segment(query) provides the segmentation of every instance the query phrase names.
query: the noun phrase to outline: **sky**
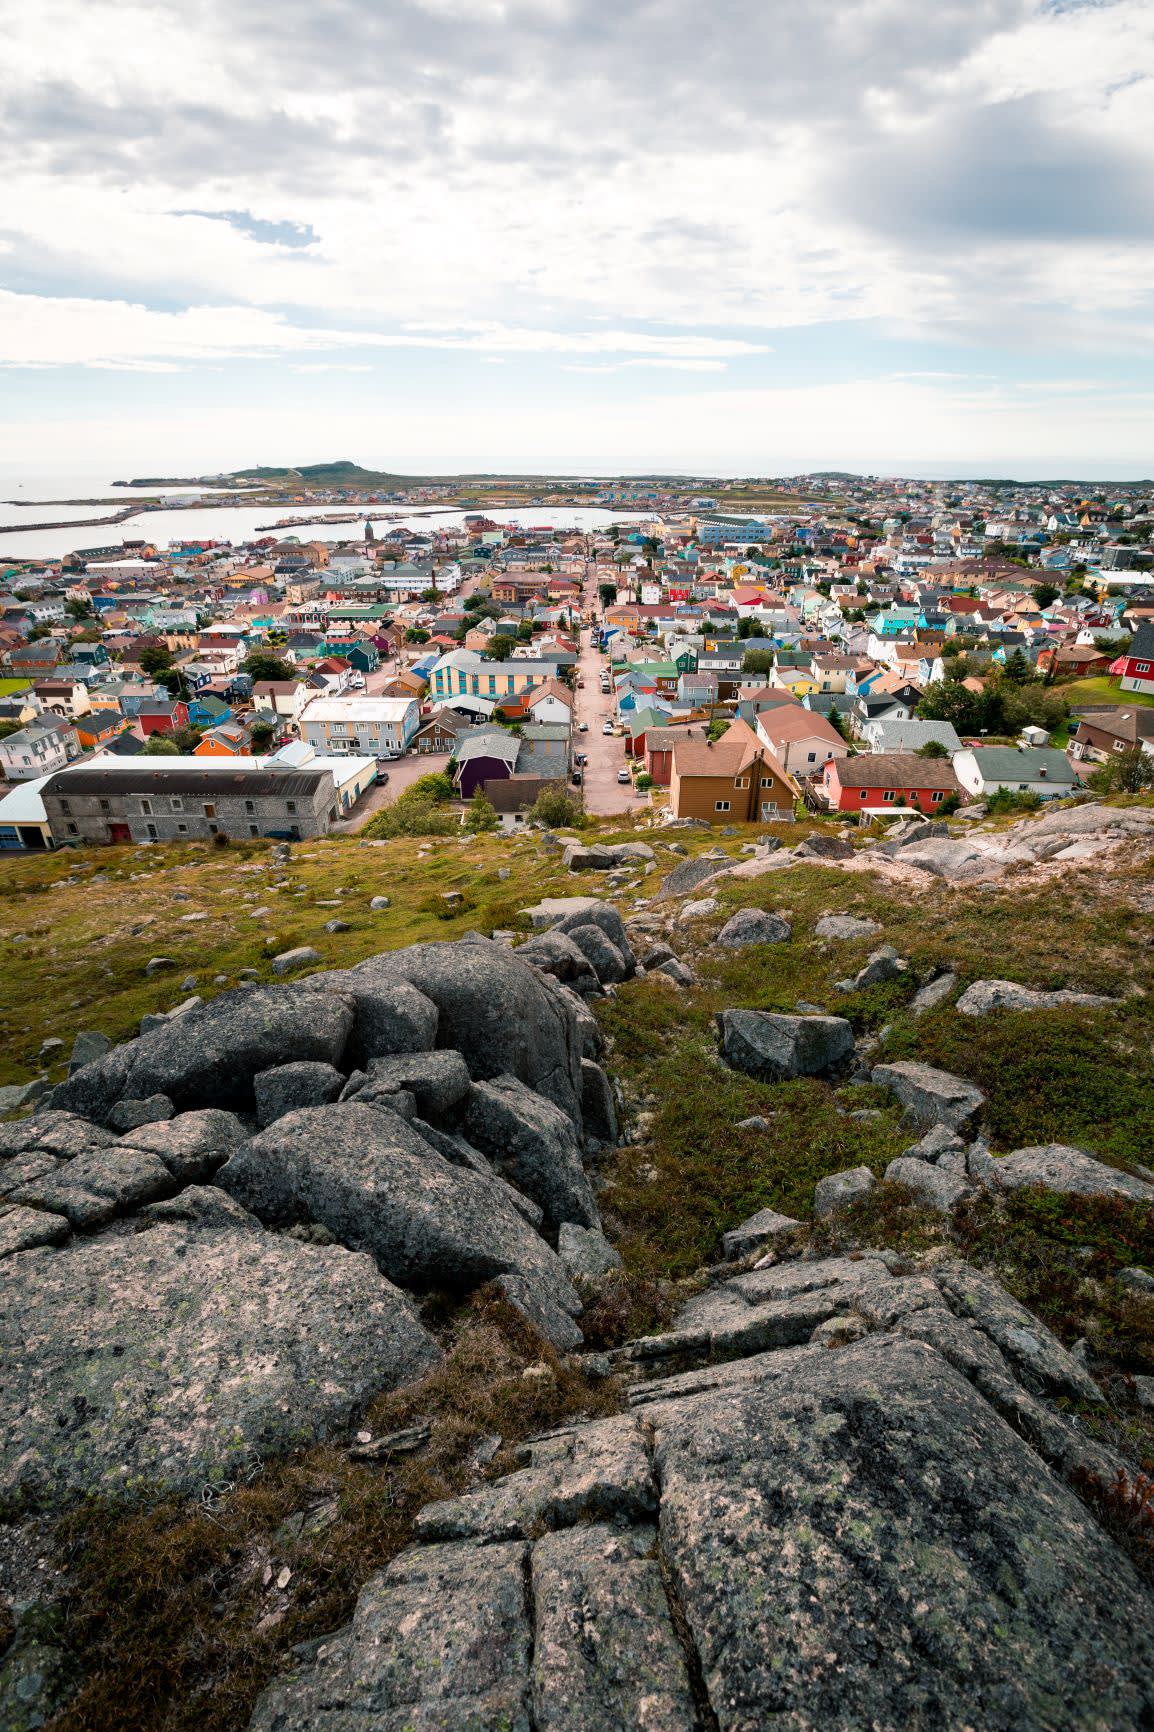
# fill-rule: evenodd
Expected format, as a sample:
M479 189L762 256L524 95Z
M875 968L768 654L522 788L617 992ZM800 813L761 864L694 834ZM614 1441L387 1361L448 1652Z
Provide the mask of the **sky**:
M1124 478L1154 475L1154 7L1146 0L603 0L202 0L180 7L123 0L0 0L0 465L173 475L344 458L402 473L461 470L776 475L830 468L886 473Z

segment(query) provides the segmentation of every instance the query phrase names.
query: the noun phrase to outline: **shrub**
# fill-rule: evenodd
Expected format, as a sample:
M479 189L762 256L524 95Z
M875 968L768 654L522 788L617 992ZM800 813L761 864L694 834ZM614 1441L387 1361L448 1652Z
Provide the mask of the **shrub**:
M500 827L500 819L491 801L478 789L471 800L465 819L465 828L474 833L481 833L494 831Z
M582 823L583 816L578 805L559 788L545 788L538 797L530 812L530 819L549 828L563 828Z

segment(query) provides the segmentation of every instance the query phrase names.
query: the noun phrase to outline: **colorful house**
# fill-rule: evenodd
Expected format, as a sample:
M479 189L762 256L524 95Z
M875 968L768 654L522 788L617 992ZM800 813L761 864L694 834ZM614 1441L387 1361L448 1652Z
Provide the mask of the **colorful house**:
M826 762L821 775L821 788L831 809L843 811L889 812L900 806L909 806L933 814L950 796L961 797L962 788L954 769L947 760L921 757L914 753L872 753L853 757L839 757Z

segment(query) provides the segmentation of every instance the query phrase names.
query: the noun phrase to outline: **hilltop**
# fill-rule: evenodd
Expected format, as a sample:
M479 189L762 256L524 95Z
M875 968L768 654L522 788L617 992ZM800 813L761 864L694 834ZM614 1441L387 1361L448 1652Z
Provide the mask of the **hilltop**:
M1154 1470L1154 1309L1146 1127L1154 1108L1150 804L1113 807L1117 840L1095 853L1092 811L1073 845L1050 813L1034 856L952 882L845 846L831 823L716 829L587 826L573 849L551 833L266 845L105 850L0 862L0 957L7 982L2 1081L65 1083L73 1035L85 1029L128 1044L76 1073L51 1112L0 1127L28 1186L30 1125L63 1147L95 1137L53 1180L117 1159L122 1198L60 1248L27 1249L6 1264L20 1357L74 1293L54 1269L117 1268L116 1303L135 1303L134 1259L148 1257L150 1307L169 1305L170 1256L186 1295L164 1342L163 1407L128 1398L147 1307L128 1325L71 1320L82 1405L41 1444L34 1402L7 1394L15 1446L4 1458L9 1520L0 1540L0 1694L34 1670L63 1730L245 1727L270 1682L253 1725L301 1732L348 1690L346 1624L384 1669L357 1711L381 1717L415 1650L438 1654L485 1725L516 1719L533 1688L572 1708L540 1725L598 1727L622 1712L607 1680L649 1678L674 1726L707 1723L738 1676L754 1723L782 1703L833 1724L855 1704L880 1724L909 1724L918 1691L938 1692L947 1725L977 1693L1008 1691L1016 1725L1081 1725L1080 1643L1095 1648L1097 1706L1119 1725L1141 1718L1151 1558L1141 1476ZM1097 1193L988 1181L1013 1150L1090 1150ZM853 1048L751 1061L730 1035L801 1021ZM912 1064L946 1074L962 1091L927 1139L894 1084ZM420 1029L400 1057L367 1057L366 1003L384 993ZM203 1070L241 1051L282 1093L254 1141L244 1072ZM969 1645L901 1637L903 1580ZM571 1649L565 1607L575 1604L617 1659L604 1677ZM233 1302L189 1324L187 1277L199 1260ZM459 1644L475 1617L508 1633L479 1672ZM748 1636L766 1617L783 1667L770 1679ZM276 1368L294 1425L256 1412ZM811 1578L797 1499L815 1522L825 1562ZM836 1678L806 1658L810 1631L844 1659ZM485 1259L507 1241L517 1278L485 1279ZM1024 832L993 820L977 837L1011 852ZM386 1224L435 1193L437 1245L426 1203L403 1235ZM485 1225L457 1211L476 1185L488 1186ZM126 1499L101 1476L121 1462L137 1480ZM787 1484L767 1440L793 1438ZM305 946L315 954L286 976L274 959ZM348 1172L377 1173L371 1211ZM1013 1666L986 1627L1007 1618ZM180 1148L183 1189L157 1171ZM246 1338L244 1381L221 1376ZM158 1410L170 1443L148 1460ZM405 1712L434 1712L415 1682ZM295 1295L261 1314L258 1293ZM131 1424L103 1402L116 1386Z

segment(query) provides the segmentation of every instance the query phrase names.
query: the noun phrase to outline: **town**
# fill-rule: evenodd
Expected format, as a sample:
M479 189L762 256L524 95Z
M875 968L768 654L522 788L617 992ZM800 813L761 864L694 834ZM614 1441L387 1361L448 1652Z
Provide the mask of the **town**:
M719 824L788 822L806 810L874 822L904 808L939 817L995 802L1025 808L1090 786L1134 792L1154 781L1154 488L798 477L656 488L597 483L593 497L629 508L628 519L591 530L520 526L473 511L456 526L362 528L345 542L268 534L240 544L196 540L77 549L59 560L3 562L0 642L0 850L81 844L406 833L457 823L512 830L552 811L566 817L642 812ZM775 496L791 509L727 515L718 503L731 494Z

